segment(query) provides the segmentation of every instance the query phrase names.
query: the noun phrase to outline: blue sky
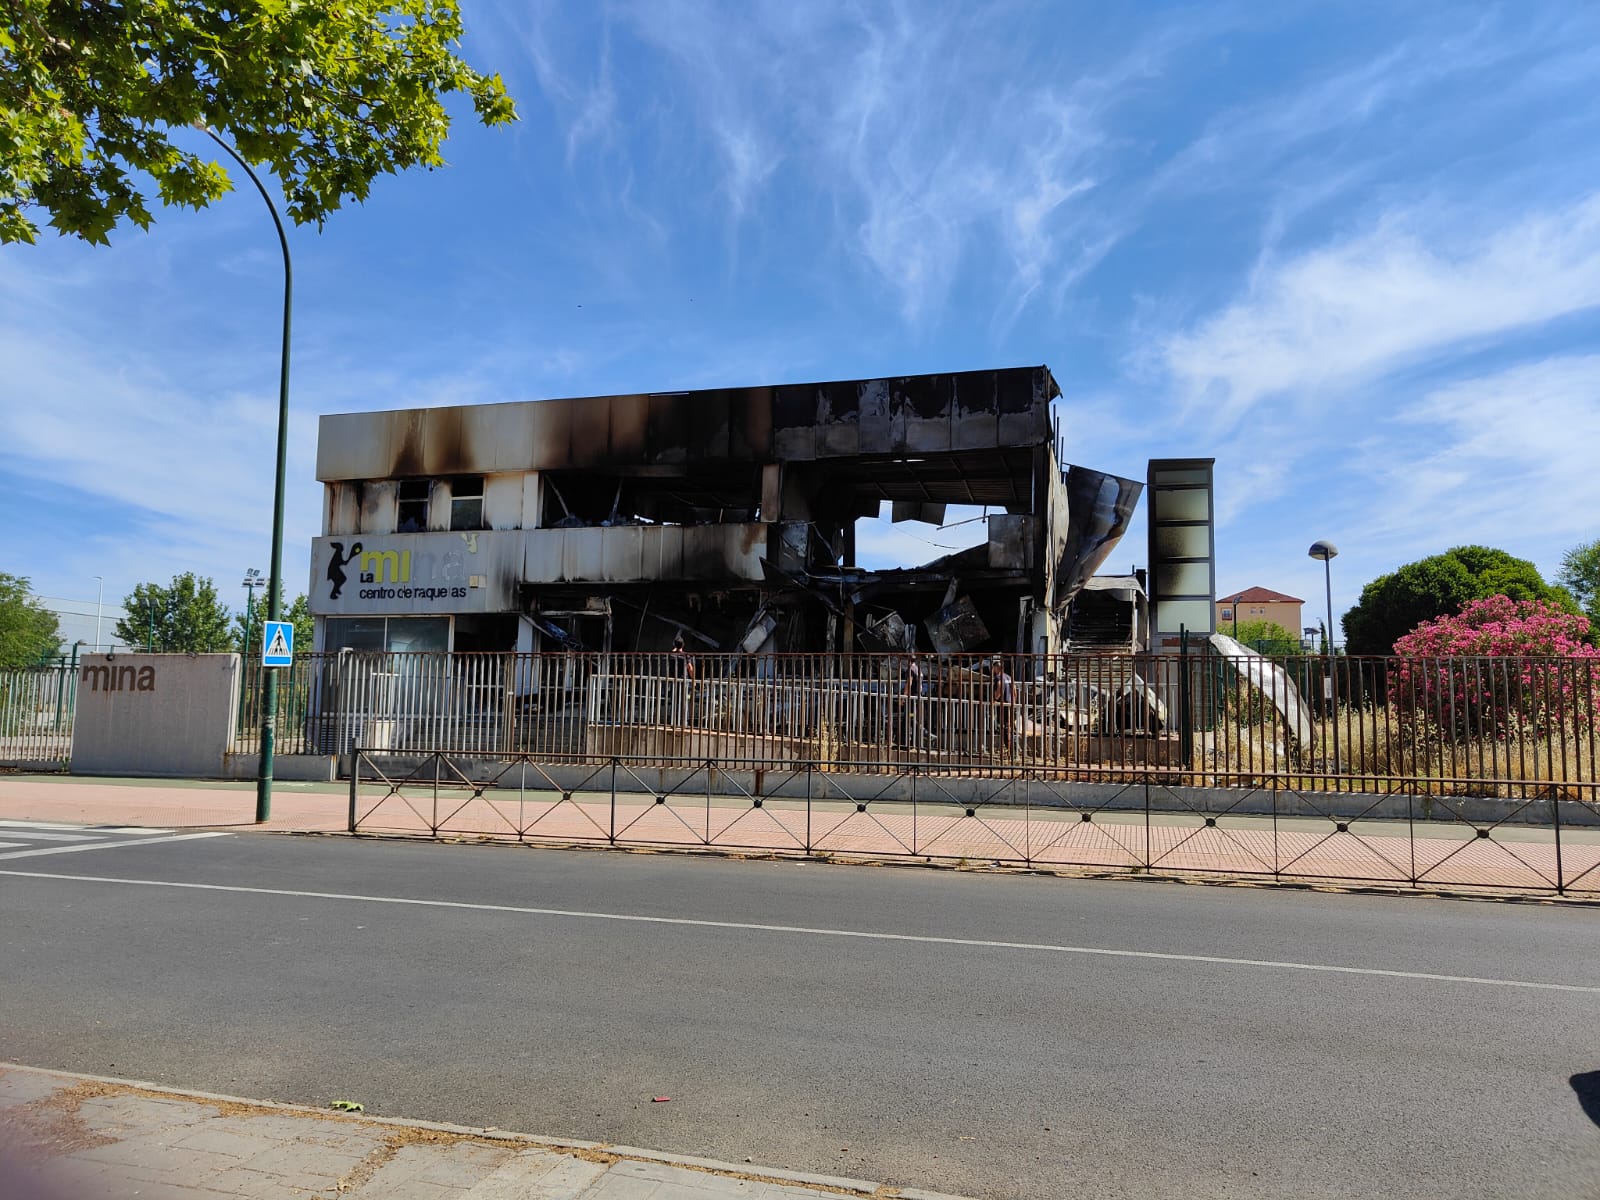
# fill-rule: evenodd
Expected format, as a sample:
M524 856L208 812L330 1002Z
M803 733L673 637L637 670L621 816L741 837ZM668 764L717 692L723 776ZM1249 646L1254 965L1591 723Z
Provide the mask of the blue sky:
M469 62L503 74L524 119L508 131L456 121L443 170L380 180L366 203L291 233L296 293L286 579L303 591L321 504L313 468L318 413L1048 363L1060 384L1069 460L1141 479L1150 456L1217 458L1219 588L1273 587L1323 607L1321 566L1304 553L1315 538L1335 540L1334 609L1351 604L1365 581L1406 561L1469 541L1501 546L1553 573L1563 550L1600 532L1600 6L1559 3L1089 5L1085 3L540 3L463 0ZM118 231L109 250L53 238L0 250L0 474L11 517L0 529L0 570L30 575L39 594L93 602L102 575L109 605L139 582L191 569L214 578L234 604L245 567L267 568L281 263L260 197L244 187L204 213L160 212L152 232ZM976 530L884 525L863 535L863 549L879 562L920 562ZM1113 555L1108 569L1144 562L1142 523Z

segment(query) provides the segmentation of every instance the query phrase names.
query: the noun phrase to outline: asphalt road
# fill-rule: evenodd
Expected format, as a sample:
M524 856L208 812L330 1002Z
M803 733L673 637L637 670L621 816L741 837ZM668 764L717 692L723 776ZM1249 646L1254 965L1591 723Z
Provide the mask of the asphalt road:
M983 1197L1535 1197L1600 1195L1600 1127L1584 1113L1585 1074L1600 1070L1600 910L1528 905L491 846L441 845L248 834L0 860L0 1059L314 1105L353 1097L375 1112L638 1145L741 1162L841 1173ZM1586 1097L1600 1121L1600 1083Z

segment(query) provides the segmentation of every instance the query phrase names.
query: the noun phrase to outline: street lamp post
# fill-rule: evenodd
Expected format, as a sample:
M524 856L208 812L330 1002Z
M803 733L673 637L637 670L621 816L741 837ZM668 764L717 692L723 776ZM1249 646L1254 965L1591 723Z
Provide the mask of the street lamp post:
M96 637L94 647L94 652L100 652L101 623L103 608L103 597L104 585L103 576L95 576L99 584L99 590L97 598L96 631Z
M1308 550L1309 557L1320 560L1324 563L1327 624L1324 640L1324 649L1328 658L1328 677L1330 685L1331 716L1333 721L1333 764L1335 772L1339 769L1340 757L1340 734L1338 716L1338 685L1332 640L1331 559L1340 552L1332 542L1319 539Z
M286 467L292 296L292 264L286 234L276 209L267 191L247 162L210 127L201 122L196 125L217 143L249 176L269 210L279 239L284 265L284 288L273 516L266 620L277 621L281 618L281 579ZM260 823L269 820L274 764L278 687L277 670L263 667L262 712L255 820Z

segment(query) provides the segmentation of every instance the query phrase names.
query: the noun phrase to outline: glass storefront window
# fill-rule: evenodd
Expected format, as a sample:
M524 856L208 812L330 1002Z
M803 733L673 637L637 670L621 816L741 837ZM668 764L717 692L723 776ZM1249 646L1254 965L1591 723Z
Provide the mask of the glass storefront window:
M449 617L365 617L343 618L330 617L324 621L324 651L331 653L346 649L355 651L422 652L442 652L449 648Z

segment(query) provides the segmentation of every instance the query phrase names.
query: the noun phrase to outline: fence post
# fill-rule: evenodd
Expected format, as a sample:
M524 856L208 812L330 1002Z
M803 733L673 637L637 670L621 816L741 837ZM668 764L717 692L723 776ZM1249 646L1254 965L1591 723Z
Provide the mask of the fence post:
M357 833L358 815L358 791L359 751L353 743L349 752L349 789L348 832L352 834Z
M1552 820L1554 835L1557 882L1557 896L1564 895L1564 878L1562 854L1560 812L1561 797L1559 788L1552 787Z
M1180 752L1185 772L1190 769L1193 753L1193 735L1190 688L1191 684L1188 630L1185 626L1180 626L1180 669L1179 692Z
M616 839L616 810L617 798L616 777L618 762L617 756L612 755L610 765L610 814L608 832L608 842L614 846Z
M805 853L809 855L812 851L812 816L814 763L808 762L806 768L807 785L805 842L804 847Z

